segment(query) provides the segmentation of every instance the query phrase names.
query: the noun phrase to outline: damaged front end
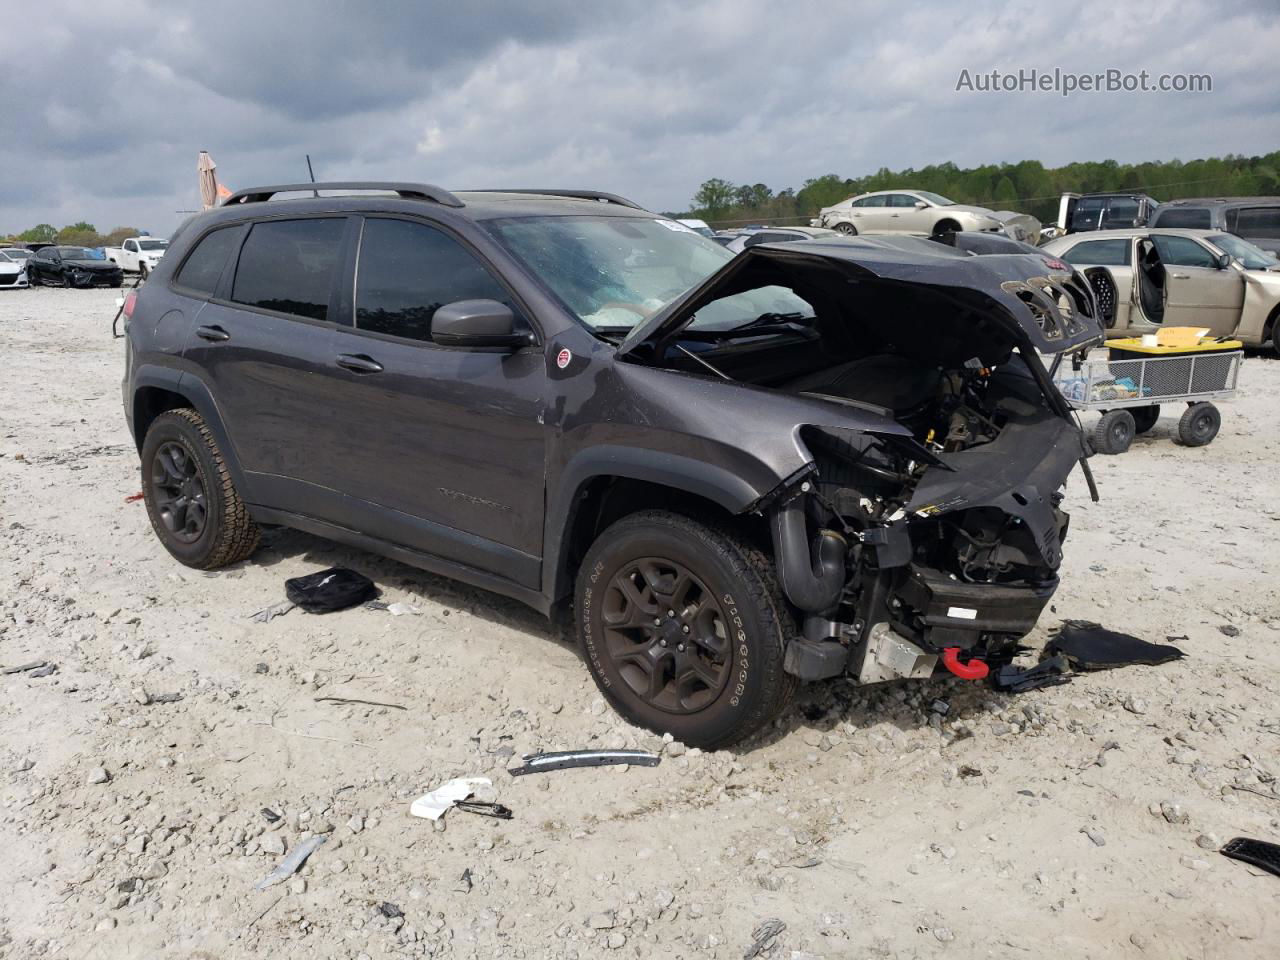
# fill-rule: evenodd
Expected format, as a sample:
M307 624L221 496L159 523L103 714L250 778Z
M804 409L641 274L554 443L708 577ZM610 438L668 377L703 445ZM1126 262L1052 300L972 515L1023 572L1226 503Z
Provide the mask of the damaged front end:
M1089 287L1071 267L1020 244L983 246L983 255L926 241L887 240L758 246L725 271L630 341L643 359L679 366L678 354L699 346L695 361L735 380L760 367L744 361L741 337L725 343L691 325L701 307L766 285L784 288L813 306L814 317L787 321L810 341L804 346L779 343L775 368L753 378L756 385L859 412L859 423L844 426L836 415L797 425L798 442L811 459L753 507L768 519L782 591L801 614L802 634L787 645L787 672L810 680L846 674L868 683L903 677L923 678L943 670L972 679L1012 657L1056 590L1068 518L1062 509L1065 479L1087 454L1083 438L1040 359L1098 343L1102 337ZM867 426L866 414L878 416L885 427Z

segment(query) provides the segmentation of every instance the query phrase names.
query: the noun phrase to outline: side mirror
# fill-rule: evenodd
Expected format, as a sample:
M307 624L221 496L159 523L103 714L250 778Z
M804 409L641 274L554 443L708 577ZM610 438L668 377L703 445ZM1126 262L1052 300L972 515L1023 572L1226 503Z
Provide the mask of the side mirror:
M475 299L458 301L439 307L433 316L431 328L432 340L439 345L471 348L500 347L515 349L531 342L530 334L515 331L515 315L509 307L495 300Z
M1233 259L1229 253L1220 253L1216 262L1217 268L1221 270L1229 267Z
M915 209L919 210L927 208L928 204L922 200L917 200L913 205Z

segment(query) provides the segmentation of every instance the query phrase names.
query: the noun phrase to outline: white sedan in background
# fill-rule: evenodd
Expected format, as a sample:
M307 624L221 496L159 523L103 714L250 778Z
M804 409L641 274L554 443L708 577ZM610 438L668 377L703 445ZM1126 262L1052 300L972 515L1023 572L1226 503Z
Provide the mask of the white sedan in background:
M821 209L817 217L811 221L813 226L834 229L847 235L895 233L911 234L938 238L947 234L961 231L1004 232L1004 224L994 211L987 208L957 204L945 197L928 191L909 190L875 192L853 197L832 206Z
M5 249L0 249L0 289L19 288L25 288L29 286L26 270L26 258L19 256L10 256Z

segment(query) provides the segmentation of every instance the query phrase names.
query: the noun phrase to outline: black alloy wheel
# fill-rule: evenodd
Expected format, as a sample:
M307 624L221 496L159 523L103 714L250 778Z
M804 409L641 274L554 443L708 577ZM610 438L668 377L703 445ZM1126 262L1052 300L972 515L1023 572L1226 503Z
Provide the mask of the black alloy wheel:
M622 679L636 696L655 709L675 715L695 713L716 701L730 677L731 655L727 619L719 602L698 577L680 562L649 556L631 562L617 571L604 592L602 613L606 651Z
M150 479L153 490L153 498L160 520L171 535L181 543L194 543L203 535L208 519L207 492L198 461L178 441L168 441L158 447L152 459Z

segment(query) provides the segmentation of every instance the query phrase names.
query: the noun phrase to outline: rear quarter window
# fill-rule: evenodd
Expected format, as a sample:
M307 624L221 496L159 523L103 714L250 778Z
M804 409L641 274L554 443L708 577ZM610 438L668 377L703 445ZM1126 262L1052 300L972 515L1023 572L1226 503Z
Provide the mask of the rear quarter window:
M1171 228L1211 229L1211 218L1210 211L1206 208L1175 208L1158 212L1153 226Z
M210 296L214 293L218 281L230 255L233 251L239 234L238 226L216 229L201 239L187 258L177 276L176 283L187 290Z
M346 220L342 218L314 218L310 219L259 222L254 224L241 250L231 297L235 303L322 321L326 319L334 278L337 272Z

